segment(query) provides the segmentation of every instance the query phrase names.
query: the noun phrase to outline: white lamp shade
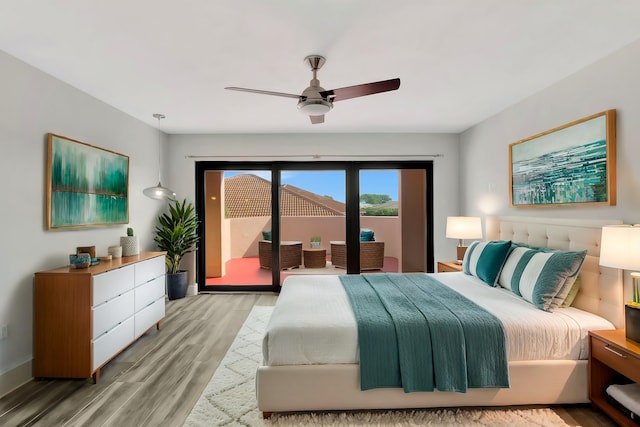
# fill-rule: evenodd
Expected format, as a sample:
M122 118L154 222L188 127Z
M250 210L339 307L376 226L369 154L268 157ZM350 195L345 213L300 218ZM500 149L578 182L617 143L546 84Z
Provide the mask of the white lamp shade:
M447 217L446 234L446 238L465 239L475 239L483 237L480 217L470 217L454 216L452 217Z
M640 270L640 226L636 225L611 225L602 228L600 258L600 265L627 270Z

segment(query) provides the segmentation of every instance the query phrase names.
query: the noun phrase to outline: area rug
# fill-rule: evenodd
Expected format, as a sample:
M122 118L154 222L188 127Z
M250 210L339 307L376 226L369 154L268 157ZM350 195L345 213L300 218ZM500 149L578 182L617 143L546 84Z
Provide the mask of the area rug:
M213 426L369 426L510 426L568 426L553 410L547 408L514 410L510 409L445 409L398 411L344 412L288 414L274 414L269 420L263 420L262 413L258 411L255 395L255 372L262 358L261 347L262 338L273 308L265 306L255 306L252 310L206 388L184 423L188 427Z

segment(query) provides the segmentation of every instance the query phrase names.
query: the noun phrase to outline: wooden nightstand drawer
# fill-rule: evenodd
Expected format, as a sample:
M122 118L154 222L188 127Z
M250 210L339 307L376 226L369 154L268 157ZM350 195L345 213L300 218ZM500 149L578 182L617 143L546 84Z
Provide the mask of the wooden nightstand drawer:
M458 272L462 271L462 264L460 264L456 262L438 262L437 265L437 271L440 272Z
M606 342L602 341L596 337L592 337L592 357L593 357L603 362L611 368L627 377L638 381L640 378L640 360L633 354L627 350Z

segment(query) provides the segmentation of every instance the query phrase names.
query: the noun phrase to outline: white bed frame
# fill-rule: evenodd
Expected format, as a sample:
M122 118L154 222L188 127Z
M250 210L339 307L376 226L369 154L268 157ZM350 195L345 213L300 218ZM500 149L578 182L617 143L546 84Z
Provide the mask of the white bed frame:
M510 389L471 389L467 393L433 392L404 393L402 389L380 389L361 391L359 381L359 364L324 365L259 366L256 378L256 388L258 407L266 418L275 412L380 409L553 404L588 403L587 374L587 361L561 360L519 361L509 363ZM618 328L624 325L624 296L621 270L598 266L601 230L602 226L622 223L620 221L558 219L519 217L488 217L486 221L486 240L502 239L566 250L587 250L587 256L581 272L582 286L572 306L600 315L609 320Z

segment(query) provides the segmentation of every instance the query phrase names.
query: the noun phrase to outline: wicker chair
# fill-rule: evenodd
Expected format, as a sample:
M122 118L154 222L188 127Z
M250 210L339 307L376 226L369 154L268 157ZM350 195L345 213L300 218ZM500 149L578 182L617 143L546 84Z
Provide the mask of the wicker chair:
M365 241L360 243L360 270L382 270L384 263L384 242L374 241ZM346 268L346 245L344 241L330 241L331 251L331 262L333 266L340 268Z
M280 265L281 269L298 268L302 263L302 242L296 241L280 241ZM272 270L272 241L261 240L258 247L260 268Z

